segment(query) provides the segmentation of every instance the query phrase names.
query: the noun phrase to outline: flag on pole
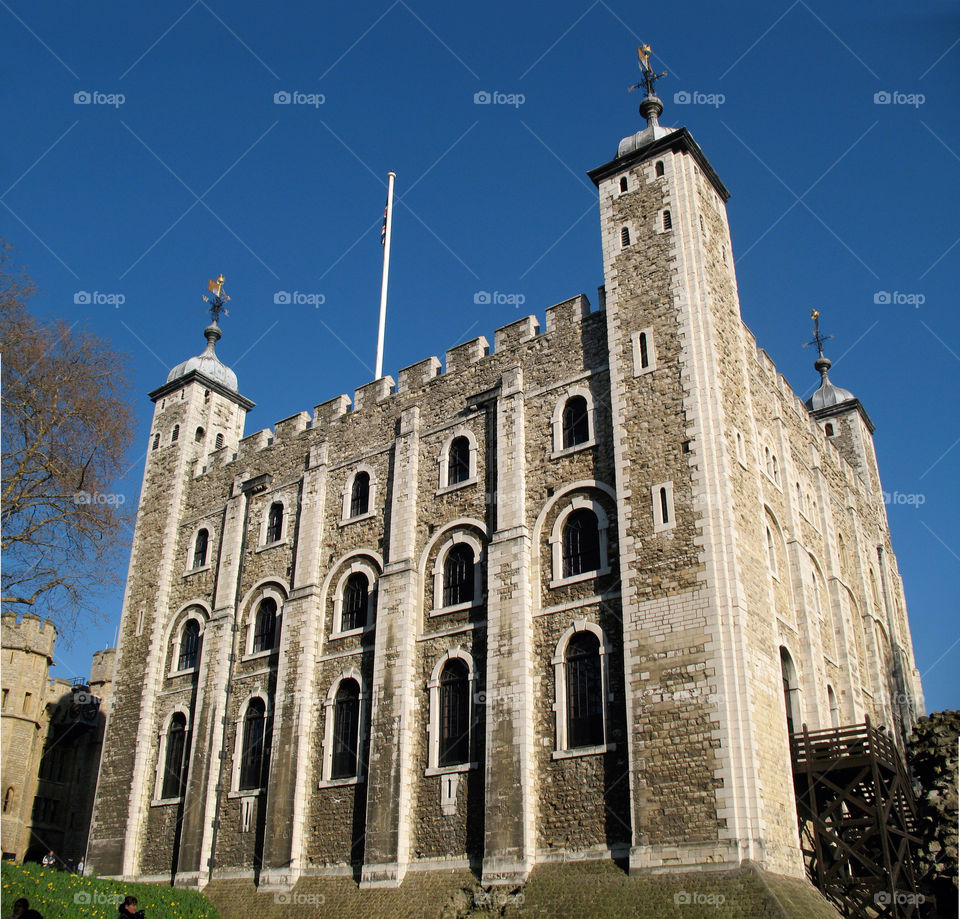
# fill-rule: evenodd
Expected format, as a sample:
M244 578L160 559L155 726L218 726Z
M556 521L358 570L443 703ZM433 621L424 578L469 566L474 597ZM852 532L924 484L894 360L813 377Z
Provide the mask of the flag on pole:
M384 212L383 222L381 230L381 240L380 238L381 245L385 245L386 234L387 224L387 219L388 203L385 207Z

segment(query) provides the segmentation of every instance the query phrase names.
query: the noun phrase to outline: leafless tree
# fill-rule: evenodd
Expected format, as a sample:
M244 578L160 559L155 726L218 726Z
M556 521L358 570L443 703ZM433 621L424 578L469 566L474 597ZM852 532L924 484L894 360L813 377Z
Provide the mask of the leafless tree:
M115 352L108 342L63 319L39 321L25 306L37 287L23 269L13 264L11 247L0 240L0 339L2 366L2 603L4 610L31 611L54 620L62 632L74 626L83 612L96 612L104 588L117 582L119 566L126 549L130 509L115 489L126 468L125 453L132 440L133 424L125 357Z

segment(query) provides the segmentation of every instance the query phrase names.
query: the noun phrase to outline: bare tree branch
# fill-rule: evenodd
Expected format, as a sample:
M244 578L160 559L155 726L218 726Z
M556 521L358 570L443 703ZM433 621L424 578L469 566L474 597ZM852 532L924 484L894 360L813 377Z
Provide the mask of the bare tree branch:
M23 270L12 264L10 246L0 242L0 342L2 346L2 488L0 492L0 547L3 551L2 606L19 611L39 606L60 628L72 626L81 612L97 612L104 587L117 583L127 540L117 539L130 517L124 495L116 493L115 480L122 474L133 431L125 357L113 351L109 343L63 320L39 322L25 307L37 288Z

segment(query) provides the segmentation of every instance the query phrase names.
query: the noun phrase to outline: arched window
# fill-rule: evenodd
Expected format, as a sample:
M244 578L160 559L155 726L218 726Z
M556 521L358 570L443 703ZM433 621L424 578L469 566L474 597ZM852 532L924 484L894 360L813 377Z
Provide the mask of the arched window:
M256 614L253 643L253 653L259 653L273 649L275 640L277 606L276 601L268 597L261 600Z
M840 726L840 717L838 701L834 690L832 686L828 684L827 689L827 695L831 726L836 729Z
M370 475L364 471L360 471L355 475L351 489L350 512L350 517L357 517L368 513L369 507Z
M366 624L369 595L369 582L366 574L362 572L356 572L350 575L344 588L342 601L340 631L344 632L359 628L363 628Z
M825 435L828 437L834 437L834 427L832 423L827 422L825 425Z
M772 461L771 468L772 470L771 475L774 481L779 484L780 480L779 477L779 473L778 460L775 454L771 454Z
M252 698L248 704L242 727L241 758L239 776L239 790L254 790L262 786L266 732L266 710L264 701L259 698Z
M581 631L572 636L567 645L565 665L566 674L567 747L572 748L596 746L604 743L603 709L600 646L596 635L588 631Z
M469 728L470 706L470 691L469 670L467 664L459 658L452 658L445 664L440 676L439 697L440 730L438 756L438 766L443 767L470 762L470 733Z
M841 569L847 568L848 563L845 543L842 535L838 531L837 538L837 545L838 553Z
M197 426L195 433L195 443L201 443L205 435L204 428Z
M768 566L770 573L774 576L778 576L778 570L774 537L771 529L768 525L766 528L766 538L768 561Z
M269 544L279 542L282 536L283 522L283 505L279 502L274 502L271 506L269 512L266 536L266 543Z
M798 480L796 483L796 492L797 504L798 510L802 513L804 513L804 503L802 490L801 485Z
M224 445L224 437L222 433L218 433L215 438L215 449L218 450L222 449Z
M664 165L663 161L657 161L655 164L655 176L660 177L664 175Z
M700 214L699 217L700 228L703 235L706 235L705 222L702 214Z
M470 443L467 437L459 436L451 442L448 454L448 468L447 485L453 485L467 481L470 477Z
M788 731L791 735L796 732L800 726L799 693L796 671L791 657L786 648L781 646L780 651L782 682Z
M193 557L193 568L198 569L204 567L207 562L207 557L209 537L209 533L207 529L203 528L198 531L195 541Z
M625 226L621 228L620 237L621 247L624 248L629 247L631 243L629 227Z
M15 792L13 786L9 786L5 791L3 805L3 812L6 813L11 811L13 805Z
M670 210L667 209L662 212L662 222L663 230L666 231L672 229L672 219Z
M177 667L178 671L192 670L196 667L199 649L200 626L197 620L192 618L187 620L181 631Z
M619 188L621 192L626 192L628 189L628 181L625 176L620 178L619 184Z
M446 607L474 601L475 579L475 558L473 548L468 544L461 542L456 544L449 550L444 563L443 586L443 605Z
M597 570L601 568L599 527L596 514L588 509L582 508L571 512L565 523L562 536L562 565L563 577L570 577Z
M177 798L181 796L185 777L185 764L186 738L187 728L185 714L178 712L172 716L166 738L166 749L161 794L161 798Z
M171 443L178 442L180 428L179 424L175 424L172 431L171 438Z
M333 708L333 747L330 778L335 779L349 778L358 775L358 764L360 713L360 687L355 679L345 679L340 682Z
M583 396L575 395L568 399L564 407L562 421L563 441L563 448L567 448L588 442L590 436L589 425L589 413L587 401Z
M158 431L154 436L152 447L153 451L157 450L159 446L161 436Z

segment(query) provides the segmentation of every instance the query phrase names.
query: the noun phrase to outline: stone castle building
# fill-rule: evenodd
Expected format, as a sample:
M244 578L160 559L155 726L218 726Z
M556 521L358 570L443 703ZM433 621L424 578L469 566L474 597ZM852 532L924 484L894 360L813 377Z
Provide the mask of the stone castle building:
M249 878L281 888L309 875L354 875L363 887L399 885L407 872L470 865L487 884L521 882L537 862L620 858L631 869L736 866L746 859L784 875L803 875L787 732L873 719L899 738L923 708L901 583L893 555L869 417L859 400L831 383L821 354L822 385L806 405L798 398L741 321L723 184L688 131L659 126L660 102L650 94L642 104L648 127L621 142L615 158L589 173L598 188L604 276L596 308L582 294L548 309L543 329L532 315L457 347L381 379L244 437L248 400L216 353L216 311L204 353L177 366L151 395L155 407L121 625L118 665L87 860L95 873L203 885L213 878Z
M2 612L2 663L0 669L2 684L2 777L2 849L4 858L38 860L52 849L61 864L81 857L86 849L107 711L111 695L115 649L94 652L89 680L50 679L57 631L53 623L28 612L18 621L14 611Z

